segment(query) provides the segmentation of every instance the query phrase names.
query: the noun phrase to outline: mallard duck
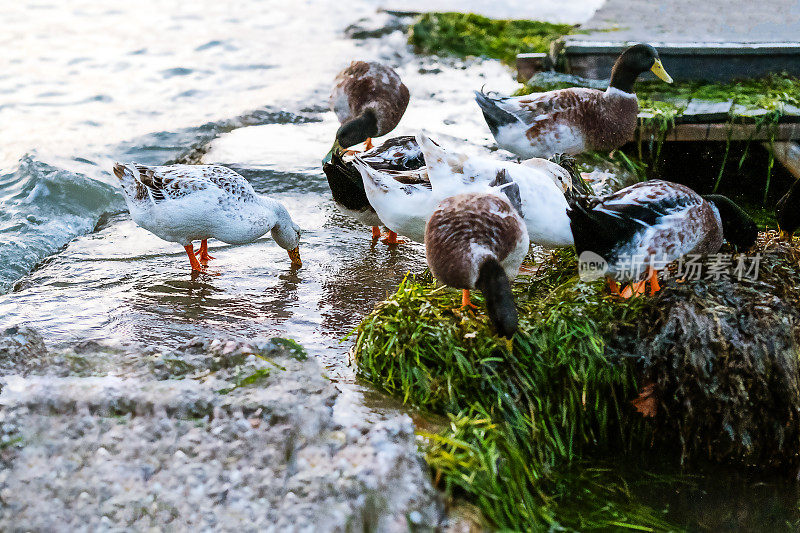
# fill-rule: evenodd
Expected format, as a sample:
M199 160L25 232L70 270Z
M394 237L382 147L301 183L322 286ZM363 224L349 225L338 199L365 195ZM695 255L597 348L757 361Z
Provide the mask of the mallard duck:
M336 140L341 147L347 148L366 141L368 149L372 147L371 138L387 134L396 127L404 113L409 101L409 92L397 73L391 68L376 62L354 61L336 76L330 98L330 106L338 118L341 125L336 134Z
M792 239L793 235L800 225L800 180L796 180L787 193L780 199L776 205L775 212L780 231L781 238L788 240Z
M638 101L632 87L639 74L649 70L665 82L671 83L672 79L665 70L655 48L646 44L637 44L624 51L615 62L608 89L604 91L586 88L570 88L516 97L493 97L476 90L476 100L498 145L522 158L549 157L560 153L577 154L590 150L609 151L621 146L632 138L637 124Z
M300 229L293 221L285 207L277 201L257 194L246 179L229 168L216 165L186 165L152 166L115 163L113 173L120 181L132 219L140 226L166 241L179 243L184 246L193 271L204 272L208 260L214 258L208 254L207 239L214 238L229 244L251 243L269 231L278 245L287 250L293 266L298 267L302 265L299 252ZM191 243L196 240L202 241L196 256Z
M570 222L577 252L581 260L607 264L607 279L612 293L627 297L645 292L645 281L649 281L652 294L660 289L655 262L664 265L688 254L711 254L719 251L724 239L739 248L748 248L755 243L758 232L755 222L731 200L721 195L710 195L703 197L684 185L658 180L638 183L602 197L568 195ZM620 293L619 282L634 282Z
M417 141L423 152L430 185L416 183L401 172L390 173L378 170L365 163L357 153L353 163L362 176L366 195L381 220L388 228L417 242L424 242L425 224L440 201L450 196L470 192L487 192L487 187L496 186L502 178L517 184L521 200L521 214L528 230L531 242L547 247L556 247L573 245L564 191L570 177L567 171L553 163L531 162L520 164L446 151L422 134L418 134Z
M353 165L353 153L346 153L336 148L330 155L330 160L323 163L323 170L326 175L333 198L339 208L344 212L364 224L372 226L372 236L374 240L381 237L380 227L381 221L367 198L360 173ZM402 136L389 139L379 146L361 153L360 158L367 165L374 169L384 172L398 172L407 174L406 180L429 187L424 167L424 160L421 150L413 136ZM388 234L384 240L387 244L397 244L401 242L394 231L389 230Z
M511 290L511 282L516 276L529 248L529 240L526 225L511 202L502 195L482 193L467 193L446 198L436 207L426 225L424 240L427 262L433 275L443 283L462 290L462 307L473 306L470 301L470 289L480 289L486 301L488 314L496 330L500 335L511 338L516 330L518 317ZM510 193L512 198L519 196L518 191Z

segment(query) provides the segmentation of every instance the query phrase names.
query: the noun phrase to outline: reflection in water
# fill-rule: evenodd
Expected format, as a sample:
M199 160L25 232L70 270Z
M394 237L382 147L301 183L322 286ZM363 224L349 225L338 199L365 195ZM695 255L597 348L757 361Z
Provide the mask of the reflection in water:
M192 273L179 246L162 241L133 224L127 214L115 215L94 233L75 240L51 262L26 277L16 291L0 297L0 326L24 321L45 331L50 346L88 338L159 347L175 346L195 336L225 335L243 339L280 335L295 338L321 359L333 377L352 381L352 370L346 366L345 348L339 342L375 304L393 290L407 272L425 268L420 245L389 246L371 241L369 229L339 213L330 199L295 187L289 194L273 194L289 208L304 231L300 242L305 266L299 269L293 268L285 252L269 238L238 247L210 241L212 275ZM270 171L250 171L254 182L266 182Z

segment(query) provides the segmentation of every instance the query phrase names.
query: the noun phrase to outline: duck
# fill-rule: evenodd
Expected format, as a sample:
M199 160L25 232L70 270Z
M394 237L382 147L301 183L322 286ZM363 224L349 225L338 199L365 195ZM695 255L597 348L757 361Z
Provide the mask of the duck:
M424 156L427 182L417 183L408 171L388 172L373 168L364 161L359 153L354 156L354 165L361 175L367 198L381 220L389 229L416 242L424 243L425 225L438 204L447 197L469 192L486 192L488 188L506 181L516 183L520 198L520 211L528 231L530 242L548 248L564 247L573 245L564 191L571 185L569 172L554 163L539 161L522 164L479 156L471 156L442 148L423 133L418 133L415 138Z
M410 97L409 91L395 70L378 62L353 61L350 65L340 72L335 79L329 102L341 125L336 133L336 142L344 149L366 141L366 149L372 148L372 138L388 134L397 126L407 107Z
M790 241L800 225L800 180L796 180L789 190L776 204L775 213L780 232L780 237L785 240Z
M567 196L569 207L568 215L580 263L597 265L595 272L605 272L610 292L624 298L645 294L648 285L652 295L659 290L657 263L664 266L688 254L712 254L718 252L725 239L739 249L748 249L757 241L758 229L752 218L729 198L721 195L702 196L687 186L662 180L652 180L631 185L613 193L598 197L576 194ZM620 291L620 283L632 283Z
M229 244L243 244L253 242L269 231L277 244L287 250L292 266L298 268L302 266L299 250L300 229L280 202L257 193L245 178L229 168L217 165L190 165L148 166L134 163L128 164L114 163L113 172L120 182L131 217L137 225L166 241L182 244L188 256L192 271L206 272L208 261L214 258L208 252L207 239L214 238ZM201 240L199 250L194 252L193 241Z
M462 290L462 308L474 308L470 298L470 291L478 288L486 300L487 313L498 335L511 339L518 327L518 315L511 289L511 283L518 273L529 248L529 240L527 228L516 206L504 195L481 192L459 194L446 198L437 205L426 224L424 238L427 263L433 276L443 284ZM519 191L510 193L510 198L519 198ZM516 184L510 183L511 188L517 188Z
M346 152L340 149L332 149L330 156L322 165L335 203L341 211L362 223L372 227L372 236L373 242L381 237L380 226L383 224L366 196L363 181L360 174L353 164L354 152ZM401 172L407 181L430 187L424 167L424 160L421 150L413 136L400 136L388 139L380 145L362 152L360 156L363 162L372 168L384 172ZM389 230L383 241L387 244L398 244L402 242L394 231Z
M589 151L611 151L623 145L633 138L637 123L638 101L633 89L634 83L640 74L649 70L666 83L672 83L672 79L666 71L655 48L648 44L637 44L624 50L613 65L609 86L605 91L595 89L575 87L515 97L495 97L480 91L475 92L476 100L499 147L509 151L524 159L535 157L548 158L560 153L574 155Z

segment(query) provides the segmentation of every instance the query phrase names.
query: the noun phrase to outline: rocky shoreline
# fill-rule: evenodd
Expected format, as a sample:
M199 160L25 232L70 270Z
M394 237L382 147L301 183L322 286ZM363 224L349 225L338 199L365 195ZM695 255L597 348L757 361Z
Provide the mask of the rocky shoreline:
M6 329L0 343L0 530L146 529L203 530L391 531L434 530L444 522L443 506L418 453L413 423L406 414L373 424L357 421L337 422L332 407L339 393L314 358L307 358L300 347L281 339L250 343L194 339L172 351L131 354L95 343L85 343L66 350L48 351L39 332L22 326Z

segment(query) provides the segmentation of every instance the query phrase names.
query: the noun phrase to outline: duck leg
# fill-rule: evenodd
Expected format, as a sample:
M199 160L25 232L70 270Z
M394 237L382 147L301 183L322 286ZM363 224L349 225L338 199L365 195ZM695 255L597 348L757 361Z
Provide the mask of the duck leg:
M201 242L200 247L196 254L198 257L201 264L207 264L210 259L214 259L214 256L209 255L208 250L207 239L203 239Z
M477 309L477 306L471 303L470 290L466 289L462 289L462 302L461 309Z
M372 149L374 146L371 138L367 138L365 142L365 146L364 151L366 151Z
M397 233L396 233L388 229L386 237L383 240L384 243L390 245L395 245L405 243L406 241L402 239L399 239Z
M379 226L372 226L372 237L373 241L378 240L381 236L381 231Z
M193 271L201 272L205 272L206 270L204 266L200 264L200 263L195 255L192 244L190 243L184 247L187 254L189 258L190 264Z
M658 279L658 272L654 269L650 268L649 271L649 278L648 276L651 297L657 292L661 290L661 288Z
M613 279L609 277L607 277L607 282L610 293L610 294L618 296L620 295L620 288L619 283L618 283Z
M645 294L646 288L647 280L643 280L635 283L631 283L630 287L632 290L633 296L641 296Z

